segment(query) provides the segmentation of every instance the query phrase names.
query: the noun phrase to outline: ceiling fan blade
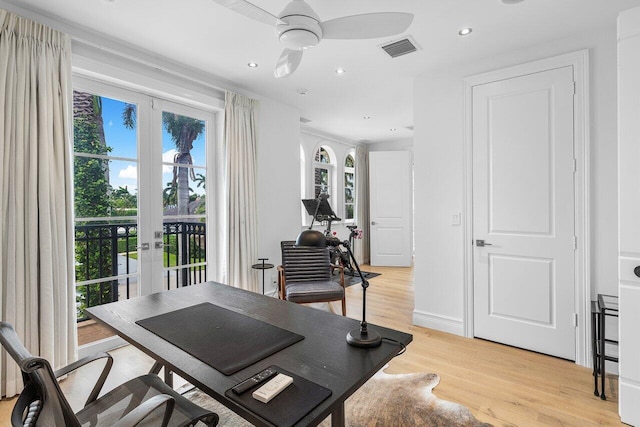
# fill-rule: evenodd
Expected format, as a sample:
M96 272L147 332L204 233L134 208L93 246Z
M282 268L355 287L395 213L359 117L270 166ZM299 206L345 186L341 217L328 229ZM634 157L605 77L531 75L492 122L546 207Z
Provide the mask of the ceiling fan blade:
M296 70L302 59L303 51L301 50L284 49L280 57L277 62L275 69L274 74L276 78L280 78L285 77L291 74Z
M402 33L408 28L413 19L413 14L397 12L383 12L379 13L375 13L355 15L325 21L320 24L323 32L323 39L365 39L386 37Z
M278 18L270 13L244 0L212 0L215 2L234 11L252 19L265 23L269 25L275 26L278 21Z

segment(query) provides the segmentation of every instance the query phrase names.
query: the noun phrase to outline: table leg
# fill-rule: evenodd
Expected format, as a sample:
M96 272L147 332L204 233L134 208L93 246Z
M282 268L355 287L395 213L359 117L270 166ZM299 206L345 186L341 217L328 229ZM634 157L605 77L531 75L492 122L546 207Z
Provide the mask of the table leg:
M154 374L158 374L162 368L162 364L156 361L152 367L149 373Z
M343 402L338 405L338 407L332 412L331 419L331 427L344 427L345 425L345 419L344 402Z
M169 387L173 388L173 372L167 369L163 365L156 361L152 367L150 371L150 373L158 375L160 371L163 367L164 369L164 381Z

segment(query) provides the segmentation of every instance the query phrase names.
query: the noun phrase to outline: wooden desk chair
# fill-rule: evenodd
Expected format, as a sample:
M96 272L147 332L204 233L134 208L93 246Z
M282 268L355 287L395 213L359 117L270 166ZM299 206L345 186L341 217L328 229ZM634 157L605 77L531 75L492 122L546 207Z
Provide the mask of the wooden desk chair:
M195 425L199 420L211 427L217 426L218 415L191 402L165 384L157 375L149 374L131 380L98 398L100 392L113 363L112 357L106 353L102 353L82 359L66 367L54 372L47 360L31 355L21 342L11 324L0 321L0 343L20 367L25 386L14 407L11 416L12 427L62 426L69 427L90 426L94 427L107 426L111 427L138 426L168 426L183 427ZM85 364L104 358L106 362L102 372L88 398L84 408L75 414L60 389L57 378L70 373Z
M282 241L281 245L282 253L282 265L278 267L279 296L282 299L297 303L309 303L341 301L342 307L342 315L346 317L346 302L344 280L344 269L340 266L331 265L329 249L325 247L321 248L315 247L296 247L293 241ZM339 269L340 279L338 283L332 279L334 269Z

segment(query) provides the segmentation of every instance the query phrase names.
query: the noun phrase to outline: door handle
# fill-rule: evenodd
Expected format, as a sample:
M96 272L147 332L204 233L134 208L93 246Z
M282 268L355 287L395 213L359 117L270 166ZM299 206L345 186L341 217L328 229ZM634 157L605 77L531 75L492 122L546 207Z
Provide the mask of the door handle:
M139 249L144 250L149 250L150 246L149 243L140 243L142 244L135 249Z
M155 247L157 249L161 249L165 247L169 247L170 246L169 244L165 244L161 241L159 242L155 242L154 248Z
M477 240L476 241L476 246L480 247L491 246L493 245L489 243L484 242L486 241L485 240L481 240L479 239Z

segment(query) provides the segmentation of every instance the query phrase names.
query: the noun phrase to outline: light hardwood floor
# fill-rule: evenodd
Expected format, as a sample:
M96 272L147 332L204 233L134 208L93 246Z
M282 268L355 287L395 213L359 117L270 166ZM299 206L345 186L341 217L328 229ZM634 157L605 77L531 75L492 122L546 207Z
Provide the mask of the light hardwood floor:
M414 292L413 268L386 268L363 266L365 270L383 273L370 281L371 285L367 292L367 321L411 333L414 337L405 354L394 359L386 371L390 373L434 372L440 375L440 383L433 391L439 398L463 404L469 408L479 420L499 426L622 426L617 413L617 379L612 376L607 379L608 401L603 401L593 395L593 378L590 371L571 362L481 340L464 338L412 325L413 298ZM115 362L106 390L128 378L147 372L152 363L150 359L128 345L112 352ZM97 374L96 370L87 369L64 380L62 385L74 407L78 409L91 384L90 379ZM361 286L348 287L347 299L348 315L359 319L361 314ZM0 402L0 426L8 425L9 416L14 400Z

